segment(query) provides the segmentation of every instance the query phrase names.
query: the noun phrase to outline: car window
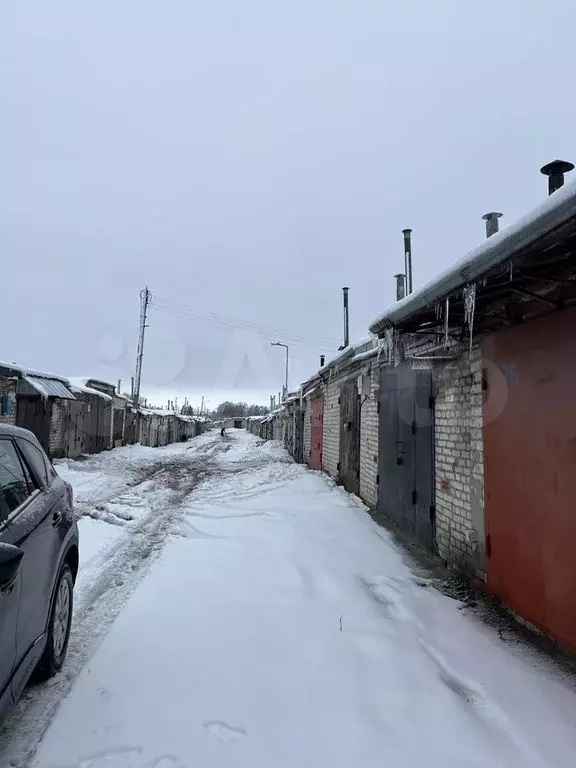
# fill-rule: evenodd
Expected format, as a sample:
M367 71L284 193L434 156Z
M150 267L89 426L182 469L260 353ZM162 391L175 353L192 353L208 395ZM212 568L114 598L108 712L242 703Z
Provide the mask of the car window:
M17 439L17 443L30 467L34 473L44 486L49 486L49 477L45 460L44 455L39 449L27 440Z
M3 498L3 507L5 512L9 514L18 508L30 495L33 489L30 478L21 461L12 440L0 440L0 493Z

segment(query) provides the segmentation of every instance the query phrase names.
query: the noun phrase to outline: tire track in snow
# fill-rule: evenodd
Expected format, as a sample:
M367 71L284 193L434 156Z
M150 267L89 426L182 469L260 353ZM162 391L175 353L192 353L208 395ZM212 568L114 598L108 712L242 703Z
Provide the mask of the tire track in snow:
M138 487L142 493L148 494L144 501L147 511L129 527L125 527L126 533L107 547L102 557L98 558L99 570L93 563L88 573L94 578L75 597L74 615L67 658L63 671L49 682L41 686L29 685L14 710L0 723L0 768L23 768L31 762L41 739L52 721L60 702L69 692L76 678L103 640L107 630L117 617L148 570L163 549L168 537L176 533L176 524L183 515L182 501L209 474L212 462L205 449L191 455L165 457L162 465L130 487L129 492L134 495ZM125 487L106 500L119 499L129 490ZM155 488L152 482L167 484Z

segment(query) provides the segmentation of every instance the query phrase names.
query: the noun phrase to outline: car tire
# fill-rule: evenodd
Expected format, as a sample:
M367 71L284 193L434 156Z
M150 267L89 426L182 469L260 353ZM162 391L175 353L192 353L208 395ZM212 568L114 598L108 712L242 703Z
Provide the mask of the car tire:
M68 564L64 563L60 571L55 590L48 628L46 645L42 656L38 664L35 677L39 680L47 680L56 674L62 667L66 656L72 619L73 603L73 590L74 582L71 570Z

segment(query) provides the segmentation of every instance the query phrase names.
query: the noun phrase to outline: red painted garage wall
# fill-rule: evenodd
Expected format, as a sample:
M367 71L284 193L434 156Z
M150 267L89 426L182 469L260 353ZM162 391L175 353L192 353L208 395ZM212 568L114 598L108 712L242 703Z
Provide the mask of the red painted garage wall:
M522 617L545 630L567 647L576 652L576 309L572 308L494 335L484 342L482 348L487 385L484 408L485 511L487 555L486 562L488 587Z

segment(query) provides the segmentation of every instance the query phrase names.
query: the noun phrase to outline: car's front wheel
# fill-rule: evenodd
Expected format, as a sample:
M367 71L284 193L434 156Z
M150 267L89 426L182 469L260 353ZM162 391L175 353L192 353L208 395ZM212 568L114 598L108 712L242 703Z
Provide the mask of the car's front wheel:
M62 567L58 579L49 622L46 646L37 668L37 675L39 679L48 679L58 672L62 667L67 651L72 618L73 602L73 579L70 567L65 563Z

